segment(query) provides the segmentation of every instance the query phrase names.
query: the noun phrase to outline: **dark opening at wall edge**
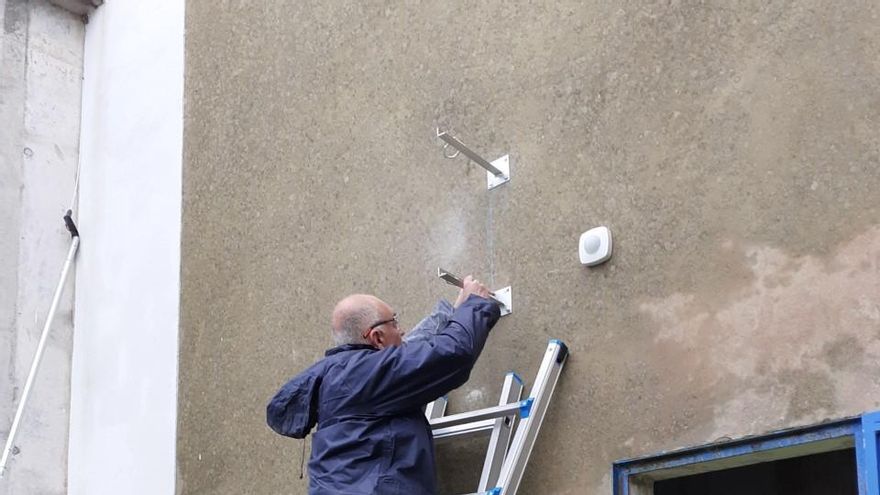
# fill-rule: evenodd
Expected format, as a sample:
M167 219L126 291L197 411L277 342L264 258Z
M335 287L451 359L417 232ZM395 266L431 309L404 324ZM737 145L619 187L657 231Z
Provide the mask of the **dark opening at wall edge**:
M880 495L880 483L878 479L877 433L880 428L880 413L869 413L859 416L729 441L698 446L615 462L613 466L613 495L738 495L744 493L755 495Z

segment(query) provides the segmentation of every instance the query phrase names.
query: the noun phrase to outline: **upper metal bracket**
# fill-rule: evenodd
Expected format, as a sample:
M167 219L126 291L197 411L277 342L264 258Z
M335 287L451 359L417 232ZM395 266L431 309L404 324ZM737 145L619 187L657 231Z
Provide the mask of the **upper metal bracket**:
M444 141L444 158L456 158L460 153L465 155L472 161L483 168L487 171L487 189L490 190L502 184L509 182L510 178L510 160L509 155L505 155L491 162L488 161L469 148L457 138L448 133L437 128L437 137ZM452 154L446 154L445 149L450 146L458 150Z

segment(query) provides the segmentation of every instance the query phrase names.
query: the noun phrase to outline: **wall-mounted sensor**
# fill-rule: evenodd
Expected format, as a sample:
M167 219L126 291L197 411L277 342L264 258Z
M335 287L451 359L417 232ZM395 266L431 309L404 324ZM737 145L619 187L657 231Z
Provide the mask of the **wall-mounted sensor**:
M589 266L593 266L601 264L610 259L612 252L612 239L610 230L605 225L588 230L580 236L579 245L579 257L582 264Z

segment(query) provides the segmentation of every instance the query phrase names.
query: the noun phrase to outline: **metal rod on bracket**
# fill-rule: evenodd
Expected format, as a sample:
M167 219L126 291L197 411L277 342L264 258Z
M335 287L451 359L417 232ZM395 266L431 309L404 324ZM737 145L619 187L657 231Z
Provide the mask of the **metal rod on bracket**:
M446 131L440 131L438 127L436 136L455 148L479 165L495 176L500 178L506 175L499 169L473 151L455 137L451 135Z
M512 312L512 288L509 286L489 293L490 298L497 302L500 306L501 312L501 316L506 316ZM442 268L438 267L438 277L440 278L449 284L463 289L463 280L455 275Z
M463 289L464 284L462 279L444 269L438 267L438 277L440 278L449 284ZM489 291L489 295L494 298L495 296L494 292Z

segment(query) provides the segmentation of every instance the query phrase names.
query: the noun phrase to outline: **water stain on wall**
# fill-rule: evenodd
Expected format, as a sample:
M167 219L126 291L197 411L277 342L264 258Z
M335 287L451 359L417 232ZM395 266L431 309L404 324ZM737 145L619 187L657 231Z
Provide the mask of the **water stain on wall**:
M707 439L748 434L786 425L810 423L833 417L855 414L880 406L880 381L876 378L880 369L880 342L877 337L880 331L880 293L880 228L874 227L840 246L827 257L794 256L771 246L741 245L733 249L742 253L753 276L753 282L717 309L703 303L704 295L700 293L679 293L641 303L640 308L653 321L658 354L651 359L675 361L680 370L703 387L729 395L714 407L714 429Z

